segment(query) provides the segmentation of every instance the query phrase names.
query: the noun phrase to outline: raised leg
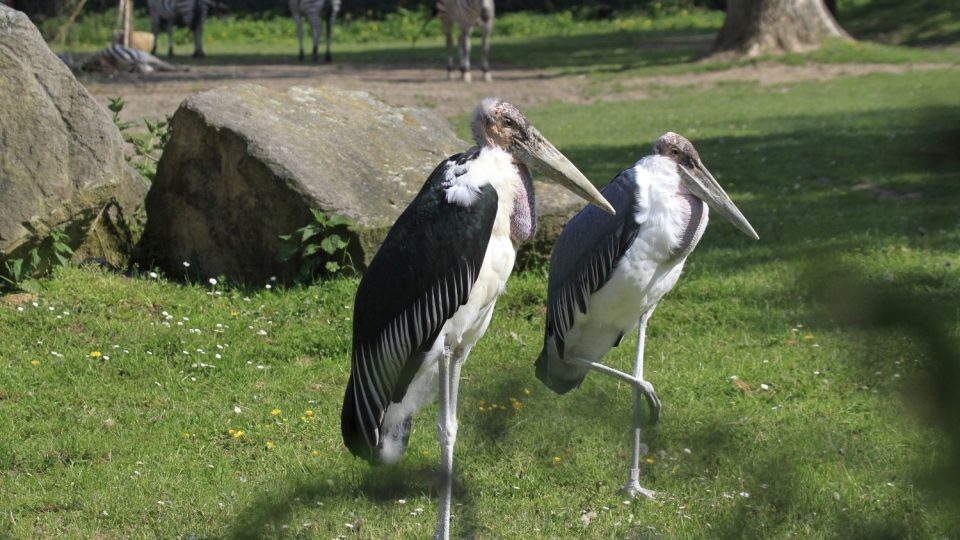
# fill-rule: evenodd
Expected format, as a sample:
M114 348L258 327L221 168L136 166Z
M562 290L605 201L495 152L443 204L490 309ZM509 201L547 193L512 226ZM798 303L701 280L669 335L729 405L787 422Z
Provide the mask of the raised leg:
M296 29L296 34L298 39L299 49L298 60L303 61L305 58L303 43L303 19L301 15L294 15L293 18L295 23Z
M464 82L471 82L472 78L470 64L471 42L470 35L473 27L467 27L461 26L460 41L459 46L461 75Z
M633 440L632 463L629 472L628 480L623 489L632 497L640 495L650 498L654 497L654 491L642 487L639 482L640 468L640 461L642 445L641 439L642 429L641 397L644 393L635 385L633 391ZM633 378L643 382L643 369L646 326L656 306L653 307L641 316L639 324L636 358L633 371ZM659 414L659 399L657 399L658 405L657 417Z
M650 421L651 425L655 424L658 420L661 408L661 402L652 384L647 381L638 378L605 365L579 358L572 358L571 361L581 364L591 369L611 376L624 381L631 385L645 397L651 410L650 414L651 416Z
M434 540L450 540L450 526L452 491L453 465L453 453L457 432L456 407L459 380L459 359L454 359L450 347L445 345L439 363L439 404L438 427L440 443L440 462L441 468L440 503L438 511L438 520L434 535Z

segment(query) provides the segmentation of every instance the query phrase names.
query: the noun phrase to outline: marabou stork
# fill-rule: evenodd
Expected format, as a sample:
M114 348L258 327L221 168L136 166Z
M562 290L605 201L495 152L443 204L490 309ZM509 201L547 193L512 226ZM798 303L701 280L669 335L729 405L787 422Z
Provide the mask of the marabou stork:
M658 420L661 404L653 386L643 378L643 358L646 326L658 302L677 282L686 259L695 248L707 226L709 206L753 239L758 239L756 232L703 164L694 146L684 137L671 132L660 137L654 145L654 155L645 157L618 175L601 193L615 207L616 215L609 215L586 207L566 225L552 252L549 275L547 316L543 348L536 362L536 376L557 394L563 394L580 385L590 370L602 372L628 382L633 388L633 443L632 466L624 490L632 496L642 494L652 499L654 492L639 485L639 462L641 450L641 395L646 397L651 409L651 424ZM639 325L635 364L632 376L599 363L602 356Z
M440 506L434 538L449 539L453 450L457 433L456 409L460 370L470 351L487 329L496 302L512 270L518 244L532 239L535 229L534 195L530 167L608 212L614 211L587 178L530 124L526 117L510 103L487 97L476 107L470 124L477 146L448 158L435 169L412 202L398 218L362 278L355 298L351 374L345 392L341 421L343 439L350 451L374 464L397 462L406 448L414 412L433 400L439 386L439 432L441 456Z

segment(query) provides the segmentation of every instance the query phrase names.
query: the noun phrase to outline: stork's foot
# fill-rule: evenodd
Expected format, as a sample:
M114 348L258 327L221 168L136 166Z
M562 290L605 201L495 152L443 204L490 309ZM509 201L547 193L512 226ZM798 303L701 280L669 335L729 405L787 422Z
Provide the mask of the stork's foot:
M636 481L630 481L621 489L633 499L639 495L651 500L655 499L655 491L643 487Z
M331 53L327 52L326 54L325 52L324 61L325 63L330 64L332 61L332 57Z
M631 497L635 497L641 495L651 500L655 498L655 491L642 487L639 483L639 479L640 469L630 469L629 480L621 489Z
M454 71L452 68L448 68L447 73L447 80L450 81L454 80Z
M298 55L298 60L300 61L304 61L305 59L305 54L303 50L300 50L299 54Z
M203 58L206 56L204 52L202 50L200 51L195 51L193 55L193 58Z

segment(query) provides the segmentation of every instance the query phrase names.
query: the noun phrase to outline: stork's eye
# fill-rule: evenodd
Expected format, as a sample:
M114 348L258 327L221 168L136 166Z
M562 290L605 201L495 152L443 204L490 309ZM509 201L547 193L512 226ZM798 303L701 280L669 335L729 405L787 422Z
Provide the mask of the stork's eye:
M671 149L671 153L675 156L679 156L680 153L679 153L678 149L674 147L674 148Z
M504 120L504 125L509 128L512 128L516 126L514 120L509 117L505 117Z

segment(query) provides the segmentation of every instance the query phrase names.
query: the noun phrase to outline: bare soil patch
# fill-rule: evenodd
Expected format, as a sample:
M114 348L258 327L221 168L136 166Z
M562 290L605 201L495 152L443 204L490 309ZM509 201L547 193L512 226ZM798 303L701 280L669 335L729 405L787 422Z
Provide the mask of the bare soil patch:
M553 102L585 104L597 101L643 99L667 87L692 86L707 87L726 82L755 82L762 85L782 84L810 80L821 80L874 73L899 73L943 67L935 64L894 65L882 64L816 64L793 66L776 63L762 63L712 72L634 77L612 81L594 81L582 75L566 76L545 70L516 68L497 70L493 83L448 81L445 69L376 67L367 65L249 64L196 66L187 71L143 75L93 76L85 75L81 79L94 96L106 104L110 97L122 96L127 104L123 112L124 120L137 121L143 118L161 118L174 112L182 100L191 94L219 86L248 83L279 89L297 85L333 85L341 88L367 91L388 103L396 105L433 108L446 115L467 112L484 96L498 96L527 107Z

